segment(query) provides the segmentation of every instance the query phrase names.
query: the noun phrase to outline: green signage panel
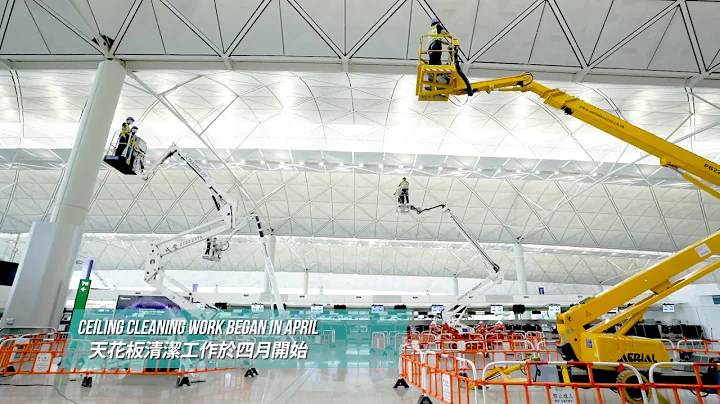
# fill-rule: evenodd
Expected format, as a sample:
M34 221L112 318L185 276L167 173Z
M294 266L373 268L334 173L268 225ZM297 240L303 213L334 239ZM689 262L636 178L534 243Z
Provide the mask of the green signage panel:
M74 306L74 310L83 310L86 308L86 304L90 290L91 280L89 279L81 279L79 283L75 299Z

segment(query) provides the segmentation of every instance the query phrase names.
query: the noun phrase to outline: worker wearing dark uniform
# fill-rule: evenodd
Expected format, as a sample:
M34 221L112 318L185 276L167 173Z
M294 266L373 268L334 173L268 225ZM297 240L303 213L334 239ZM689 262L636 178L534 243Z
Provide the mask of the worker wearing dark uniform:
M447 43L446 39L440 35L446 33L445 29L437 18L433 18L431 22L431 27L429 33L431 35L436 35L430 37L430 42L428 50L429 60L430 65L442 65L442 55L443 43Z
M429 65L442 65L443 44L451 45L449 43L442 34L446 34L447 32L437 18L433 18L431 22L431 27L429 33L431 35L428 49L429 61ZM434 81L432 74L427 74L427 81ZM442 82L448 83L446 80L438 80ZM425 90L431 90L426 85Z
M407 178L403 177L401 182L398 186L397 195L398 193L398 202L401 204L409 204L409 182L405 179Z
M128 144L129 139L132 128L133 123L135 122L133 117L128 117L122 124L117 147L115 152L115 156L122 156Z

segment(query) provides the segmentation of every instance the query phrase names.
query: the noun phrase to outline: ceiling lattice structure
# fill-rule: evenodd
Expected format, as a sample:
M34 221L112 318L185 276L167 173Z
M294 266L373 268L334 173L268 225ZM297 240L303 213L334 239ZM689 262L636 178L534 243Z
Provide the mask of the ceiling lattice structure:
M465 243L452 242L404 241L278 236L275 264L282 272L302 272L307 269L312 273L355 274L398 276L416 276L478 278L487 277L487 268ZM588 249L546 246L527 244L525 248L525 263L528 280L545 284L573 284L614 285L631 274L652 265L670 254L633 251ZM143 266L148 243L163 240L157 236L140 236L136 234L86 234L81 250L80 259L95 259L94 271L135 270ZM165 265L174 270L264 272L264 259L257 244L256 236L235 236L231 247L220 262L213 263L200 259L202 246L195 246L172 255ZM491 257L502 267L506 281L516 281L512 244L484 244ZM14 249L23 250L28 235L0 235L0 253L4 259L11 259ZM713 274L702 281L718 282L718 278Z
M461 42L464 61L475 75L505 70L542 72L576 80L631 77L658 78L658 82L689 79L688 85L709 84L717 79L720 66L717 17L720 4L714 1L674 0L509 0L500 2L473 0L355 0L335 1L313 0L78 0L2 0L0 56L7 66L23 67L28 66L75 68L92 66L107 56L128 60L133 68L162 68L259 69L411 73L417 56L418 37L427 31L431 17L438 17ZM100 46L107 39L109 47Z
M419 103L414 96L414 77L399 75L281 72L136 71L127 77L115 119L117 124L129 115L135 116L152 160L174 141L194 156L230 194L252 209L239 190L242 185L281 238L278 249L278 268L294 272L309 267L318 272L434 276L484 276L484 267L472 255L448 219L436 213L396 216L393 192L401 176L410 178L412 203L422 206L447 204L506 269L514 267L511 245L519 236L527 246L526 261L531 282L609 284L719 229L720 203L684 183L673 171L659 167L657 159L545 106L530 95L507 93L484 94L447 103ZM20 71L6 72L0 83L0 233L27 233L33 220L48 219L92 81L93 71ZM94 234L85 241L82 256L98 260L98 270L137 269L142 265L146 242L202 224L213 213L205 188L190 172L177 162L171 162L148 183L104 168L99 174L85 230ZM707 158L720 161L718 141L720 118L720 91L714 89L548 82ZM260 270L259 249L245 239L254 232L248 227L222 263L210 264L197 258L197 251L187 250L171 260L172 269ZM14 245L14 235L5 238Z

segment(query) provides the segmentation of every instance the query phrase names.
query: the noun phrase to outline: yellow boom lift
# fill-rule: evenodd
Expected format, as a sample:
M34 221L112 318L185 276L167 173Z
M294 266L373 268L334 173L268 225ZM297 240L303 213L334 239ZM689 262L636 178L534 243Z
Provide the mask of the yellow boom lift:
M617 285L572 307L557 317L557 326L560 339L559 352L564 359L586 362L622 362L630 364L646 372L653 363L672 361L668 351L661 341L625 335L639 321L651 305L716 270L720 265L720 260L704 262L720 251L720 232L716 232L652 266L626 279ZM546 87L534 81L532 74L528 73L492 80L470 83L462 72L458 59L459 43L450 35L446 35L451 47L442 51L447 55L441 65L428 65L425 35L421 38L417 76L416 94L421 101L447 101L450 96L498 91L531 92L542 98L546 104L659 158L661 166L675 170L684 178L711 195L720 199L720 193L711 187L720 185L720 165L706 159L638 127L563 91ZM648 291L650 295L620 311L610 318L598 322L601 316L622 305ZM677 372L672 372L671 383L695 383L695 376L691 372L686 379ZM715 368L707 369L708 384L720 384L716 378ZM677 278L682 272L699 265L704 264L690 274ZM614 374L613 379L629 382L626 374ZM695 361L714 362L720 358L690 358ZM606 332L612 327L617 325L617 331Z

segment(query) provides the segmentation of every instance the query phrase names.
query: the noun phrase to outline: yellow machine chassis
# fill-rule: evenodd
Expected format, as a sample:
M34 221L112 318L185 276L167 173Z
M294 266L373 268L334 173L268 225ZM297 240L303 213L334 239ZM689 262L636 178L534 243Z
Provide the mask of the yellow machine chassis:
M657 264L626 279L617 285L571 308L556 317L561 343L572 347L563 354L574 355L579 361L624 362L646 369L656 362L669 361L670 357L664 344L659 341L625 335L642 317L649 307L667 296L718 269L720 261L710 262L684 277L672 280L681 273L702 263L720 251L720 232L716 232L667 258ZM676 170L683 178L720 200L720 194L709 185L720 186L720 165L708 160L558 89L551 89L534 81L532 74L524 73L519 75L479 82L469 83L473 92L511 91L518 92L531 92L542 98L546 104L659 158L661 165ZM454 64L430 66L426 58L425 35L421 39L418 61L416 93L420 101L446 101L451 96L467 95L468 88ZM622 310L610 318L586 329L585 328L613 309L648 291L651 295ZM455 45L444 51L453 62L458 42L450 35L445 35L447 42ZM448 84L437 83L438 74L451 74ZM619 323L621 327L613 334L602 332Z

